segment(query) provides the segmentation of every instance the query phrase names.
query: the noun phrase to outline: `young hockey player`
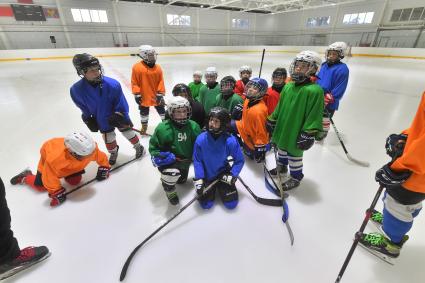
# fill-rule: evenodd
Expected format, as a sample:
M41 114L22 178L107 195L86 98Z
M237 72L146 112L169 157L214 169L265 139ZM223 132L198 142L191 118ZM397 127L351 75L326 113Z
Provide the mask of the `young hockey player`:
M36 247L32 246L20 250L17 239L13 236L13 232L11 229L11 218L9 209L7 204L4 185L2 180L0 177L0 240L0 280L2 280L12 276L21 271L43 260L50 256L50 253L47 247L43 246Z
M109 177L110 166L106 154L99 150L96 143L89 134L81 132L74 132L63 138L54 138L49 140L44 143L40 150L41 157L39 161L36 175L33 175L31 171L27 169L18 174L10 180L12 185L21 184L25 184L40 192L47 191L51 199L50 206L57 206L66 200L66 191L61 184L61 179L64 178L67 183L71 185L76 185L81 182L85 169L91 161L96 161L99 166L96 177L99 181L104 180Z
M382 225L382 229L386 235L378 233L363 234L360 240L361 244L379 256L385 259L398 257L403 244L409 239L407 232L412 228L414 218L418 215L422 207L422 202L425 198L425 93L424 91L416 114L410 127L401 134L392 134L387 139L386 146L387 154L392 158L392 162L385 165L376 172L375 179L378 183L386 189L383 201L384 205L383 214L376 211L372 214L372 220Z
M149 116L149 111L151 106L154 106L163 121L165 117L165 103L164 98L165 92L165 88L162 69L161 69L160 65L156 64L157 54L154 48L149 45L141 45L139 48L139 54L142 59L143 60L133 65L131 83L132 87L132 91L135 97L136 102L139 107L142 127L140 133L145 134L148 126Z
M194 121L199 125L201 129L204 127L206 117L204 109L201 103L193 99L192 97L190 88L186 85L181 83L180 84L176 84L173 89L172 92L174 96L180 96L186 98L189 102L191 107L192 113L191 117L190 119Z
M202 76L203 76L201 71L195 71L193 74L193 82L190 82L188 86L190 88L191 94L193 99L198 100L200 88L205 85L202 82Z
M254 159L258 164L264 161L266 152L269 147L269 134L266 128L266 121L268 113L267 108L263 100L263 99L268 87L267 81L261 78L254 78L247 83L245 92L246 98L243 105L242 113L240 113L240 106L236 107L232 114L233 118L237 121L232 123L232 127L236 134L240 136L242 145L245 153L249 158Z
M231 113L236 105L241 104L243 104L243 99L238 95L233 93L235 86L236 80L231 76L225 76L220 82L220 94L218 94L216 98L216 102L215 106L219 106L224 108L226 109Z
M245 93L244 95L246 85L249 81L252 75L252 70L250 66L244 65L245 66L241 66L239 69L240 80L237 81L235 86L234 93L235 93L244 99L245 99Z
M73 64L77 72L81 79L71 87L70 91L71 97L75 104L82 112L82 119L89 129L93 132L101 131L107 149L110 154L109 162L112 166L116 163L119 147L116 141L115 126L119 130L126 139L128 139L135 149L137 158L142 156L144 149L141 145L138 137L131 128L133 126L128 114L129 108L119 82L102 74L102 68L98 59L88 54L76 54L73 59Z
M197 193L200 197L199 200L200 204L203 209L209 209L214 205L215 195L217 190L226 209L234 209L238 203L238 195L235 184L244 164L244 159L238 143L235 137L228 133L227 130L230 125L230 114L226 109L219 107L215 107L210 110L207 130L199 135L195 143L193 155L194 169L195 173L194 184ZM204 188L217 179L221 179L209 191L204 194ZM233 161L232 167L229 164L228 157L232 157Z
M205 73L206 85L202 86L200 89L198 100L203 106L205 111L206 115L208 115L211 108L215 106L216 100L217 95L220 93L220 86L216 80L217 80L217 75L218 75L215 67L208 67Z
M150 140L149 151L151 155L153 164L161 173L161 180L163 188L169 201L173 205L178 205L179 199L176 190L175 185L185 183L187 179L189 167L191 163L193 148L196 138L201 132L200 128L196 122L189 120L191 116L191 108L188 100L180 96L170 97L167 110L170 119L166 119L157 126Z
M266 104L268 111L268 115L269 115L273 112L276 107L278 103L280 98L280 94L283 89L284 88L287 77L287 72L285 68L277 68L273 71L272 76L272 86L268 88L267 92L263 99Z
M283 90L278 104L275 110L267 119L267 127L272 134L272 142L277 145L278 151L276 159L278 176L282 183L282 190L286 191L298 187L303 177L303 152L309 149L314 143L314 137L322 128L322 120L324 104L323 91L321 87L314 83L315 76L320 67L321 60L318 54L313 51L303 51L294 58L290 68L291 82L286 84ZM282 182L288 170L287 165L289 162L290 174L289 180Z
M340 61L344 58L347 47L346 43L342 42L336 42L328 46L325 53L326 61L322 65L319 73L317 83L322 87L324 91L325 107L323 119L323 130L317 136L316 140L321 141L327 136L330 128L330 120L333 116L335 111L338 110L339 104L344 94L347 87L349 76L349 70L346 64Z

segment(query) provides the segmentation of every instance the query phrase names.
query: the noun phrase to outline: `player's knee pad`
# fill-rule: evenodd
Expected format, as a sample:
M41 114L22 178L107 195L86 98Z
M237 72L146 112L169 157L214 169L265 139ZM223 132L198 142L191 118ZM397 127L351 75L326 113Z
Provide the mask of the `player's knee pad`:
M214 200L208 200L202 201L200 200L199 202L202 209L209 209L213 207L214 205Z
M170 187L174 187L181 176L180 170L176 168L166 168L161 170L161 182L167 186ZM165 190L165 185L164 188Z
M420 202L416 204L409 205L405 205L399 202L387 193L386 192L384 199L384 204L385 210L397 219L404 222L413 222L413 218L418 214L422 207L422 203Z
M200 206L204 209L210 209L214 204L216 190L215 185L214 187L209 189L205 194L200 197L199 196L198 202L199 200Z

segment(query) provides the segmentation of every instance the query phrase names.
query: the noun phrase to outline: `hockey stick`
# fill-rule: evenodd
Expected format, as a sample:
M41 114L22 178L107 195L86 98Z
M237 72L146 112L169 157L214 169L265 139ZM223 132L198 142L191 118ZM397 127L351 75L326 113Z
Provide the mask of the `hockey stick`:
M269 190L277 191L278 189L281 196L283 212L282 218L283 224L284 222L286 226L290 237L291 245L291 247L294 243L294 237L293 232L290 226L288 221L289 217L289 207L285 199L288 195L281 191L273 179L271 175L266 166L266 162L263 163L264 169L266 186L268 186L272 187L272 185L268 182L266 174L269 176L273 183L275 187L276 188L269 188Z
M265 49L263 49L262 53L261 66L260 64L259 78L261 78L262 69L265 53Z
M365 228L370 218L372 212L384 188L384 187L380 186L368 210L366 211L364 220L358 232L356 232L355 237L355 238L352 245L346 258L335 282L336 283L340 282L342 277L351 258L353 254L355 249L357 246Z
M142 134L140 130L138 130L135 128L131 128L132 130L138 133L142 136L146 136L150 137L153 135L146 133Z
M131 253L127 259L122 269L120 276L120 281L122 281L125 279L127 271L132 260L135 255L140 248L170 222L180 214L194 202L199 199L200 195L197 195L185 205L181 208L180 208L176 214L175 214L163 224L152 233L135 248ZM205 188L203 195L204 195L220 180L216 179L210 185Z
M267 199L259 197L256 195L254 193L246 184L239 175L238 178L238 179L246 189L257 202L264 205L273 206L282 206L282 200L280 199Z
M370 165L370 163L365 161L361 161L354 158L349 154L343 142L339 132L337 129L333 120L331 117L329 117L332 125L337 136L339 140L348 159L354 163L364 167L369 167ZM325 111L327 111L326 108Z
M94 178L82 184L66 193L65 192L65 196L66 196L74 192L91 183L97 180L98 179ZM110 172L112 172L134 161L140 158L139 156L138 158L134 158L119 165L111 169Z

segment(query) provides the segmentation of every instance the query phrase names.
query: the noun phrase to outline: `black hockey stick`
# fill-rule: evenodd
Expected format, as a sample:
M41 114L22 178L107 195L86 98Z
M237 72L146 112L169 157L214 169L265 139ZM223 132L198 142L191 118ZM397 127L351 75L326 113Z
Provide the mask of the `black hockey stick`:
M135 128L131 128L132 130L138 133L142 136L146 136L150 137L153 135L146 133L142 134L141 131Z
M372 212L384 188L384 187L380 186L368 210L366 211L364 220L358 232L356 232L355 237L355 238L347 256L340 270L337 278L335 282L337 283L340 282L343 275L352 256L357 246L365 228L370 218Z
M265 49L263 49L262 53L261 66L260 64L259 78L261 78L262 69L265 53Z
M289 207L285 199L288 195L281 191L277 185L272 177L270 171L267 169L265 161L263 164L264 168L266 186L268 186L272 187L272 185L268 182L266 174L267 174L272 181L275 187L276 188L269 188L274 191L278 191L280 194L282 202L283 213L282 218L283 224L284 222L286 226L290 237L291 245L291 247L294 243L294 237L293 232L290 225L288 221L289 217Z
M122 281L125 279L127 271L132 260L135 255L140 248L170 222L180 214L194 202L199 199L200 195L197 195L185 205L181 208L180 208L176 214L175 214L163 224L152 233L135 248L131 253L127 259L122 269L120 276L120 281ZM203 195L204 195L220 180L218 179L214 180L209 186L205 188Z
M65 195L66 196L76 191L93 182L97 180L98 179L94 178L90 180L69 191L70 192L66 192ZM140 158L139 156L138 158L134 158L119 165L111 169L110 172L112 172L134 161Z
M333 120L331 117L329 117L332 125L337 136L339 140L348 159L354 163L364 167L369 167L370 165L370 163L365 161L361 161L354 158L349 154L343 142L338 130L337 129ZM326 108L325 111L327 112ZM329 115L329 112L328 113Z
M282 200L280 199L267 199L259 197L256 195L254 193L246 184L239 175L238 178L238 179L246 189L257 202L264 205L273 206L282 206Z

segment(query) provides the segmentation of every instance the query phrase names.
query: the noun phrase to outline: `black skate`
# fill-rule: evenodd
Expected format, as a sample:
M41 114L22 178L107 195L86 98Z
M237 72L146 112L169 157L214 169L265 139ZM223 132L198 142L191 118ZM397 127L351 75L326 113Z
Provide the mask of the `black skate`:
M384 261L394 266L394 259L398 257L401 249L404 243L409 239L408 235L404 236L402 241L400 244L396 244L382 234L378 233L371 233L367 234L362 234L359 240L359 244L369 252Z
M286 175L288 171L288 170L287 166L283 165L277 165L276 168L274 168L269 171L273 178L279 177L278 174L282 175L281 176L281 177Z
M379 231L383 233L384 233L383 228L382 230L383 218L383 214L380 212L374 209L373 209L370 215L370 220L372 224L374 224Z
M144 147L139 143L138 142L135 146L134 144L134 148L136 152L135 157L137 159L143 156L145 153Z
M119 147L117 144L117 148L116 152L110 153L109 162L109 163L111 166L115 164L118 156Z
M166 193L167 197L169 201L172 205L176 205L179 204L179 200L178 196L176 192L172 192L170 193Z
M28 247L22 250L19 256L9 262L0 265L0 280L3 280L12 276L24 270L37 263L42 261L50 256L50 253L47 247L43 246L38 247Z
M300 181L292 177L291 176L288 180L282 183L282 190L284 191L288 191L293 189L299 186L300 185Z
M19 184L23 184L25 177L29 176L27 175L32 175L32 174L31 170L27 169L25 169L20 173L12 178L10 181L11 184L14 185Z

